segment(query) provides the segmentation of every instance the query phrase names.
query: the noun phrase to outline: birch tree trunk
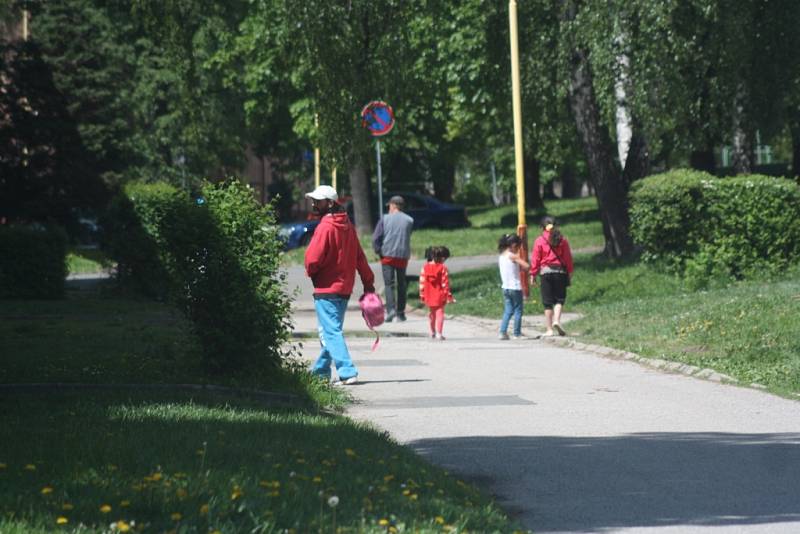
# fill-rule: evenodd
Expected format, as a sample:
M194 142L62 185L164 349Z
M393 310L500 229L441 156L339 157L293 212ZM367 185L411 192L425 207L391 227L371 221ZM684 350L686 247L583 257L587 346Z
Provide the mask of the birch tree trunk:
M614 163L612 144L607 131L602 125L586 51L582 49L573 49L571 57L569 100L587 162L590 180L596 192L605 238L605 252L609 257L618 258L630 254L634 248L629 229L630 225L627 198L628 189L618 169Z
M752 173L754 163L753 150L753 141L750 128L746 117L748 96L743 84L738 85L734 106L733 142L732 151L732 166L737 174L747 174Z

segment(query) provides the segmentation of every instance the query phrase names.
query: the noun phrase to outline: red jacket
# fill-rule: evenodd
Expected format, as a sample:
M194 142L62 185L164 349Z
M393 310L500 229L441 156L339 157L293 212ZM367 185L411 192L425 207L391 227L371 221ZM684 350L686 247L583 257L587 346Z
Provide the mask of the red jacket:
M448 272L446 266L442 263L427 262L423 267L419 279L420 299L427 305L431 307L439 307L454 301L453 297L450 290Z
M563 236L558 246L552 248L549 244L550 232L545 230L534 242L531 258L531 275L538 275L540 270L543 266L563 267L570 275L573 271L573 262L570 248L567 239Z
M349 296L353 290L356 270L358 271L365 288L374 286L374 276L359 241L355 229L345 212L325 215L315 230L305 254L305 266L307 274L311 279L315 289L314 294L334 294Z

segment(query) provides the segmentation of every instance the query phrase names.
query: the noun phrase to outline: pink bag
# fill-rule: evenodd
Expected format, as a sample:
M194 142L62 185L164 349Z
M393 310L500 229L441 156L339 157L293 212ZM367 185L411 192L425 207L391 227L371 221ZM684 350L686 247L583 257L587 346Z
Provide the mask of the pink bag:
M376 339L372 347L373 352L379 344L379 334L374 328L383 324L384 320L385 309L380 297L377 293L372 292L363 294L359 299L359 303L365 322L369 329L375 331L376 335Z

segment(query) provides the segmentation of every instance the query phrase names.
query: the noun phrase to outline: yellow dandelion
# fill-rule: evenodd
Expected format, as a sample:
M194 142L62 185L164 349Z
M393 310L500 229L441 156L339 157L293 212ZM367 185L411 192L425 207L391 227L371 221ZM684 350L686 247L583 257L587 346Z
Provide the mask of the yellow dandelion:
M281 494L280 493L278 490L274 490L269 493L269 496L273 497L277 497Z
M232 492L231 496L231 500L235 500L239 498L244 495L244 494L241 489L237 486L235 486Z
M180 521L182 518L182 514L178 512L175 512L170 515L170 516L173 521Z
M176 494L179 499L183 499L187 497L188 496L188 492L183 488L179 488L176 490Z
M112 511L112 507L111 506L107 504L104 504L100 506L99 511L103 513L108 513Z
M218 530L214 530L209 533L210 534L222 534L220 530L216 529Z
M388 532L393 533L397 533L398 531L398 529L393 525L388 527Z
M203 516L207 515L209 511L209 505L207 504L202 504L199 510L200 515Z
M444 524L445 520L442 516L436 516L434 520L436 524Z
M51 493L54 491L52 487L50 486L46 486L41 489L41 493L42 495L46 495Z
M401 493L405 496L409 496L411 493L412 492L408 489L406 489Z
M395 478L395 476L391 474L384 476L383 479L385 482L389 482Z
M7 468L7 464L5 463L0 462L0 469L5 469Z
M26 464L24 467L25 470L31 471L35 471L36 469L36 465L34 464Z
M384 518L383 518L379 520L378 523L381 526L385 526L389 525L389 520Z
M67 518L63 516L59 516L56 520L56 523L60 525L63 525L68 523L68 518Z
M123 500L121 501L120 502L120 506L124 508L130 506L130 501L128 500Z
M415 501L418 500L418 494L411 494L409 497L410 499Z
M312 480L312 482L316 483L320 483L322 482L322 478L319 476L314 476Z
M130 525L123 520L120 520L116 522L116 528L121 532L127 532L131 529Z
M61 508L65 511L69 511L74 509L74 506L70 503L64 503Z
M346 455L352 457L356 456L356 452L352 449L350 448L346 448L345 451Z

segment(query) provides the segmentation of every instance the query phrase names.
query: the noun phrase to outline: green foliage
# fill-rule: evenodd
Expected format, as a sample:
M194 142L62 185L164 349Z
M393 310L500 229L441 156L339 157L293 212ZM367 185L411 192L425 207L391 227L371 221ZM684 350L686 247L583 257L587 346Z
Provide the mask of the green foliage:
M36 228L30 227L0 225L0 298L20 298L53 299L62 298L64 291L64 283L67 272L66 258L67 237L64 231L57 227Z
M131 283L134 288L156 298L171 298L187 315L201 344L207 369L215 373L236 373L277 367L285 353L282 346L289 336L289 302L283 291L279 262L281 248L272 207L261 207L254 198L251 190L235 179L218 184L206 184L196 203L167 184L130 183L113 202L106 225L109 231L109 254L118 262L121 281Z
M145 295L159 299L167 298L170 288L177 284L169 267L171 258L162 229L168 214L178 211L181 205L189 201L176 188L165 183L146 184L141 182L132 182L125 185L123 192L113 198L102 220L102 225L105 230L106 240L105 246L110 257L116 261L119 280L125 286ZM182 227L187 223L181 222L178 217L174 217Z
M468 182L458 190L454 197L454 201L469 206L479 206L489 204L491 201L491 194L486 184L474 179Z
M68 230L75 217L75 211L96 208L107 200L107 194L92 163L92 157L83 144L77 123L67 110L68 102L58 87L38 45L31 41L13 44L0 42L0 115L3 119L0 123L0 217L13 221L56 221Z
M195 333L201 341L208 366L214 372L236 372L265 367L277 367L285 354L282 345L288 339L290 330L289 302L283 291L283 275L279 269L281 245L272 208L259 206L251 190L234 179L218 184L206 184L203 189L204 202L185 206L167 216L163 229L180 289L176 300L194 324Z
M790 180L757 175L718 179L704 173L689 171L675 171L648 178L636 185L631 197L631 214L635 239L644 247L646 260L662 260L682 271L699 287L714 279L744 278L755 273L780 271L800 257L800 187Z

